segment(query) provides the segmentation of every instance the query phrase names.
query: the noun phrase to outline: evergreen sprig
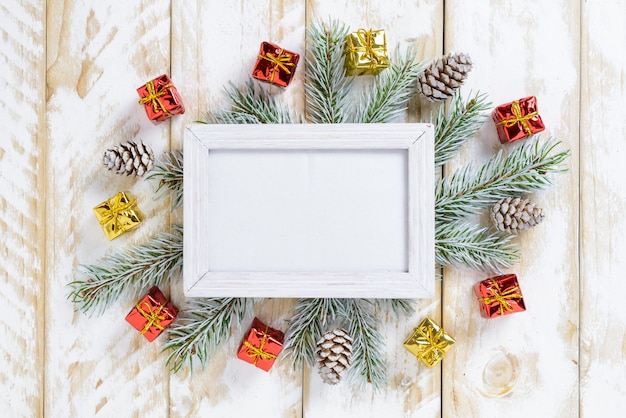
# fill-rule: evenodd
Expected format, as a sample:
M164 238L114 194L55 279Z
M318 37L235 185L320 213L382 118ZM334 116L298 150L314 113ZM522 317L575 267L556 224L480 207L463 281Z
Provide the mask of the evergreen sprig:
M379 309L393 312L397 318L401 318L403 316L408 316L412 315L415 311L416 301L411 299L375 299L375 302Z
M275 124L292 123L292 117L288 110L279 104L266 90L250 79L243 87L238 87L232 83L224 90L232 104L231 109L215 113L210 113L207 117L206 122L232 124L249 124L262 123Z
M453 158L459 150L469 139L473 138L488 117L488 112L492 105L487 99L485 94L476 93L465 99L457 91L452 99L450 104L447 110L441 105L435 123L435 166L438 167L443 165Z
M135 299L144 293L151 286L168 284L171 279L179 276L182 270L183 240L183 228L179 226L173 226L171 232L162 232L145 244L130 247L103 257L95 264L80 266L77 272L88 279L72 281L68 285L71 289L68 297L81 312L92 314L100 314L121 297Z
M376 78L372 85L367 87L361 97L354 121L360 123L384 123L389 122L406 110L408 102L415 94L417 78L423 69L421 63L416 62L416 53L415 49L408 49L404 55L399 55L397 59L392 59L391 67L380 73Z
M353 78L345 77L344 60L344 41L348 33L348 27L333 20L328 26L319 21L312 24L307 31L307 42L305 85L305 93L307 108L308 120L313 123L342 123L348 120L349 114L346 110L347 100Z
M250 304L249 299L243 298L192 298L169 329L169 337L167 343L163 346L163 351L170 351L166 363L174 373L178 371L187 364L192 371L194 358L198 359L202 367L206 366L209 360L223 341L229 337L231 328L234 324L239 326Z
M569 156L569 150L555 152L555 148L561 143L552 139L543 143L536 137L528 140L505 156L502 150L478 167L472 163L468 164L452 173L440 181L436 188L436 198L435 211L436 229L440 225L464 218L470 215L478 214L485 208L505 197L529 193L544 189L553 184L551 174L566 171L560 164Z
M181 206L183 198L183 154L182 150L176 150L164 153L162 159L158 160L155 165L146 178L149 180L156 180L159 182L155 194L155 199L163 198L167 196L171 196L171 208L175 209Z

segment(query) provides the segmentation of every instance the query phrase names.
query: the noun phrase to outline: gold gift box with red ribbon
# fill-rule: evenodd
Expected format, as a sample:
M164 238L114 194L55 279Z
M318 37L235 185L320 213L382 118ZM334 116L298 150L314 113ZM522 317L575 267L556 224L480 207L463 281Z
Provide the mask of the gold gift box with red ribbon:
M94 213L100 224L108 239L111 240L134 228L138 227L141 223L143 218L140 212L136 206L136 201L129 192L119 192L113 197L105 201L93 208Z
M455 342L453 338L445 332L442 328L429 318L425 318L414 330L404 343L405 348L415 355L417 359L421 361L427 366L432 368L440 362Z
M149 291L147 295L138 303L133 308L126 317L125 319L149 341L151 342L162 333L164 329L172 323L176 318L179 310L170 302L168 302L165 296L157 286L153 286Z
M258 318L254 318L251 328L247 337L242 343L238 351L237 357L240 359L252 364L261 369L267 371L273 366L277 356L283 348L284 334L279 330L274 329L262 323Z
M299 59L299 54L284 49L277 45L267 42L262 42L252 74L253 78L283 87L287 87L294 76Z
M138 88L137 91L140 97L138 103L143 105L149 119L153 124L157 125L173 116L177 114L183 114L185 110L182 100L176 88L166 74L164 74L154 79L149 81L144 85Z
M346 76L375 75L389 67L390 63L387 53L386 35L384 30L370 30L360 29L357 31L349 34L346 39L345 52L346 57L345 62Z
M481 281L474 286L474 292L480 303L480 307L481 317L490 318L525 311L526 309L522 293L517 278L516 274L508 274L494 277Z
M492 114L492 117L495 123L499 139L501 143L510 143L525 138L542 131L545 129L543 122L537 110L537 101L535 96L530 96L512 102L501 105L495 108Z

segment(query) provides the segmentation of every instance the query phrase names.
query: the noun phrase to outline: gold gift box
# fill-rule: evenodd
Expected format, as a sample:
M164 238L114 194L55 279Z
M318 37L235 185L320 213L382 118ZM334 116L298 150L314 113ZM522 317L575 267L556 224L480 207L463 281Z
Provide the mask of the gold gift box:
M440 362L456 341L442 330L435 322L428 318L425 318L407 339L403 345L420 360L429 367L433 367Z
M143 217L136 206L136 201L129 192L120 192L113 197L94 207L93 211L108 239L111 240L140 225Z
M376 75L391 65L387 55L386 36L384 30L370 30L360 29L356 32L351 33L347 36L345 49L346 57L345 62L346 76L371 75Z

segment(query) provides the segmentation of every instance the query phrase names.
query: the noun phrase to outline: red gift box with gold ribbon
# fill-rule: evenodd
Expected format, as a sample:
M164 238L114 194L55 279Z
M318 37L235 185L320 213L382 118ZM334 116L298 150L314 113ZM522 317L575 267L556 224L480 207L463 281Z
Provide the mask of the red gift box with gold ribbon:
M522 293L517 278L516 274L508 274L490 278L477 283L474 287L475 293L479 301L481 316L489 318L525 311L526 309Z
M238 351L237 357L247 362L252 364L261 369L267 371L273 366L277 356L283 348L284 334L279 330L274 329L262 323L258 318L254 318L251 328L247 337L242 343Z
M130 323L142 335L151 342L162 333L164 329L168 326L175 320L179 310L170 302L168 302L165 296L157 286L153 286L149 291L147 295L136 304L126 317L126 321Z
M252 77L263 81L283 87L287 87L295 74L296 69L299 59L299 54L287 50L269 42L262 42L258 56L252 73Z
M492 113L492 117L496 125L498 136L501 143L510 143L525 138L542 131L545 129L543 122L537 110L537 101L535 96L530 96L515 101L498 106Z
M145 110L148 117L153 124L157 125L173 116L177 114L183 114L185 110L182 100L176 88L172 83L169 77L165 74L149 81L144 85L138 88L137 91L140 97L138 103L144 105Z

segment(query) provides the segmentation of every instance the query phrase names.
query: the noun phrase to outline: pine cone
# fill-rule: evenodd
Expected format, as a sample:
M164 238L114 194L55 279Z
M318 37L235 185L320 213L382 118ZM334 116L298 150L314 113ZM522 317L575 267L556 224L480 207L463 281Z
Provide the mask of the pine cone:
M317 342L316 357L319 369L319 373L324 383L331 384L336 384L340 382L343 372L349 367L352 353L352 338L348 335L346 331L340 328L336 328L324 334L325 335Z
M142 176L147 172L152 169L154 162L154 156L153 152L149 146L145 145L141 142L128 141L108 150L104 152L103 163L109 170L114 171L118 174L122 174L138 176Z
M428 99L432 101L442 101L452 96L461 85L472 68L472 62L470 56L464 53L452 53L444 56L434 62L422 72L418 79L418 91Z
M544 217L544 211L528 200L520 197L508 197L501 200L491 208L491 218L494 225L499 231L515 234L541 223Z

